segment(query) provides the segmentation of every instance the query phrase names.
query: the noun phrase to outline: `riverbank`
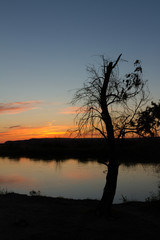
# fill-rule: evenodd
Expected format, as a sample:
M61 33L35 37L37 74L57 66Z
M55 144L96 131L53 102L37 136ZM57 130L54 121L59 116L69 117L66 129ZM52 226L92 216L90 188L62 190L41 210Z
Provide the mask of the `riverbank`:
M51 139L34 139L19 141L9 141L0 145L0 156L6 156L12 158L26 157L38 159L49 160L53 159L60 160L64 160L68 158L80 158L84 161L90 158L102 161L108 157L108 147L106 143L105 139L95 138L72 139L66 138L55 138ZM121 162L156 162L160 162L160 153L159 149L160 145L160 138L159 137L155 138L137 138L116 140L116 151L115 153Z
M30 196L11 193L0 195L0 238L4 240L14 240L43 239L47 240L52 239L77 239L75 240L84 239L100 239L131 239L155 239L159 237L160 217L160 201L150 202L130 202L121 204L113 205L112 217L105 219L107 218L97 216L96 212L96 208L99 202L98 200L77 200L36 196Z

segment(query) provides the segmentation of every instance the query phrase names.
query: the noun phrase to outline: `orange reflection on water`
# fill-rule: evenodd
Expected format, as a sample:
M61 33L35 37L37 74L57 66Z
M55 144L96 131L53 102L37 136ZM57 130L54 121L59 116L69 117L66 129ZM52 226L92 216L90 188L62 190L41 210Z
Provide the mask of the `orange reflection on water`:
M27 158L14 159L2 158L0 156L0 189L6 188L9 191L28 194L31 190L40 191L42 195L57 197L57 196L61 196L69 198L81 199L85 198L100 199L102 195L103 189L105 184L106 174L103 173L106 168L105 166L94 161L82 162L77 159L70 159L58 161L54 160L47 161L39 160L40 161ZM119 172L117 190L115 198L115 202L121 202L122 196L126 196L130 200L142 200L148 196L149 192L157 190L157 177L159 174L155 172L155 166L151 164L137 164L133 166L120 165Z
M12 175L14 176L9 175L11 176L0 176L0 184L10 184L14 183L12 184L17 183L15 184L22 183L31 182L31 180L25 177L17 175Z
M68 179L72 180L76 180L83 181L91 178L91 176L88 172L88 174L84 172L80 172L76 171L78 172L67 172L69 173L65 174L64 178L65 177Z

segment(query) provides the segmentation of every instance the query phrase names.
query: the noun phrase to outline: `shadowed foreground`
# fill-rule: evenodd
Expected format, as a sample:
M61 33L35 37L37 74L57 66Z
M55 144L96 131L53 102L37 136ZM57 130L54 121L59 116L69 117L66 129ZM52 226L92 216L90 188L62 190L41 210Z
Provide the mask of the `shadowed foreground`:
M159 237L160 217L160 202L145 203L137 202L133 202L115 205L113 207L113 212L112 217L108 219L97 216L95 211L98 201L94 200L71 200L60 198L41 197L35 196L30 197L25 195L14 194L0 195L0 239L6 240L11 239L21 240L32 239L46 239L44 240L53 239L106 239L155 239Z

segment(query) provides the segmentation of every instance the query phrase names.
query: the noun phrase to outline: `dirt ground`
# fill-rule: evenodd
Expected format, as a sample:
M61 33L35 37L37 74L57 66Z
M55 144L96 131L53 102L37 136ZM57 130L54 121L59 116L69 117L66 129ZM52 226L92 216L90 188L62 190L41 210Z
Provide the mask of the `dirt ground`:
M112 216L108 218L97 216L96 211L95 211L99 201L93 200L72 200L60 198L40 197L36 196L32 197L24 195L15 194L0 195L0 240L29 240L35 239L41 240L62 239L86 240L116 239L130 239L128 240L137 239L158 239L160 232L160 202L148 202L144 203L138 202L130 202L121 204L113 205Z

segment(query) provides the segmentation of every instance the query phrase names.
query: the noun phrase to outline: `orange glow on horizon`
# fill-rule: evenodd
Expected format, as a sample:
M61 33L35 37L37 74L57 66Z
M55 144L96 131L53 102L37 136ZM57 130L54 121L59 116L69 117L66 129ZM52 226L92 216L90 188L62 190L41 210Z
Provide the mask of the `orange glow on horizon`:
M0 138L0 143L3 143L7 141L24 140L34 138L54 138L61 137L59 138L69 137L69 135L67 132L67 131L69 128L73 128L73 126L64 126L66 125L55 126L48 124L50 125L35 127L28 127L16 126L7 130L8 131L2 132L1 131Z
M74 125L54 125L53 123L49 122L42 126L23 126L17 125L6 128L6 130L5 131L1 131L0 136L0 143L3 143L7 141L24 140L30 139L33 138L72 138L77 137L77 133L72 133L68 132L68 128L73 130L77 127ZM89 135L90 134L83 136L78 136L79 138L88 137L88 138L92 137L96 138L100 138L102 137L98 132L96 135L96 132L93 136ZM129 134L125 137L130 138L132 138L137 136Z
M4 142L8 141L25 140L35 138L72 138L77 137L77 133L74 133L74 131L71 135L69 132L66 131L69 129L73 129L76 127L70 126L49 126L31 127L26 127L16 126L4 132L1 132L0 137L0 143L4 143ZM91 138L89 137L97 138L101 138L103 137L99 134L94 134L93 136L89 135L82 136L78 136L78 138ZM127 135L126 138L133 138L138 137L135 135Z

